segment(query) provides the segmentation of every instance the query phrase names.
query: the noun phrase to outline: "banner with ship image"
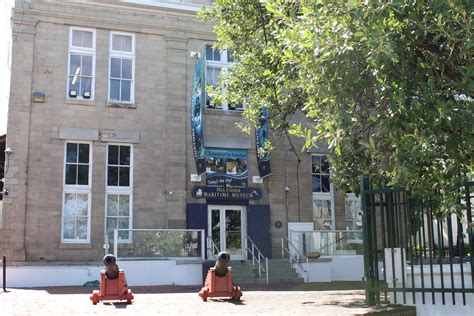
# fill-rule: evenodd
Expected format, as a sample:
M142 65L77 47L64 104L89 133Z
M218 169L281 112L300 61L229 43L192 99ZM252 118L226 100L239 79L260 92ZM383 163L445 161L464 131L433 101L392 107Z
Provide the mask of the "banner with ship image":
M191 113L192 146L196 165L197 174L202 176L206 171L206 164L204 142L203 137L204 133L203 128L204 124L203 117L203 109L205 97L205 57L201 57L196 64L192 88Z
M260 178L263 178L271 174L270 160L270 154L266 146L268 139L269 128L268 115L268 111L266 106L263 106L261 110L261 115L259 121L259 126L255 129L256 141L256 146L257 162Z

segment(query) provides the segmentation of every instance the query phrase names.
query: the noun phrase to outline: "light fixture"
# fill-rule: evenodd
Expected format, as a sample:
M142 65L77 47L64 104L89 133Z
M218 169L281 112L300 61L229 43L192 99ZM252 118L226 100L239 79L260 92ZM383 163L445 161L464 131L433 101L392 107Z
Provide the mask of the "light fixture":
M14 152L12 148L11 147L7 147L5 150L5 154L8 156L12 154Z
M84 91L83 94L83 98L86 99L90 99L91 97L91 92L89 91Z
M4 152L5 154L5 160L4 175L6 175L8 171L10 162L10 155L14 153L14 151L11 147L7 147ZM8 194L9 193L7 191L5 187L4 192L7 192L6 194Z
M191 174L190 178L191 182L201 182L201 176L196 174Z
M69 97L74 98L78 97L77 96L77 90L69 90Z
M191 51L190 53L190 57L194 59L198 59L201 58L201 53L197 51Z
M45 101L45 95L44 93L39 91L35 91L33 94L33 102L40 103L44 103Z

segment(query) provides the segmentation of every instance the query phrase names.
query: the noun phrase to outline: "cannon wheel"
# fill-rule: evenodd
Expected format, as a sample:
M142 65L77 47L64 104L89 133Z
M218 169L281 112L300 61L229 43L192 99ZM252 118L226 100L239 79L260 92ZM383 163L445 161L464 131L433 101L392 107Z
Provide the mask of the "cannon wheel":
M203 301L206 302L207 302L208 292L208 290L205 290L201 292L200 295L201 296Z
M99 301L97 295L95 294L93 294L91 298L92 302L93 305L97 305L98 301Z
M234 287L233 290L233 294L232 299L239 301L240 301L240 297L242 296L242 291L241 293L240 287Z

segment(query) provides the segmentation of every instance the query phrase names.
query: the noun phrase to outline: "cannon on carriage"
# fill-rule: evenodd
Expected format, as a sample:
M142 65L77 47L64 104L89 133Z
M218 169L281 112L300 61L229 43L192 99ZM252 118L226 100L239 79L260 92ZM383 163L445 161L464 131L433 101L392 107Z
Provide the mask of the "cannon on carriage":
M118 268L115 256L109 254L104 257L103 262L105 269L101 271L101 275L100 290L94 290L90 298L93 304L96 305L100 301L125 301L130 305L134 297L132 290L128 289L128 285L126 280L124 271Z

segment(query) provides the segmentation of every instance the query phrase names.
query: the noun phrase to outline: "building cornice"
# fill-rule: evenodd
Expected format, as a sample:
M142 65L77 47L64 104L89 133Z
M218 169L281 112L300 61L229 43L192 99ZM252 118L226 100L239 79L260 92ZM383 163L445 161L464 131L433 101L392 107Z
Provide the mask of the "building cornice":
M99 16L68 13L66 9L79 4L63 3L55 5L53 10L48 10L49 6L43 6L38 9L34 8L33 9L19 8L14 9L14 15L29 16L37 21L58 24L83 26L115 30L132 30L136 32L166 36L170 35L177 38L213 40L215 37L209 24L202 21L203 31L189 26L190 23L197 24L199 21L196 16L187 15L183 16L155 10L150 10L153 12L127 12L127 14L134 15L144 15L143 19L133 21L125 19L117 20L116 17L127 16L123 14L124 8L117 5L113 6L107 6L107 9L112 10L109 16ZM90 6L90 3L81 3L82 7L84 5ZM91 7L91 13L95 9Z

